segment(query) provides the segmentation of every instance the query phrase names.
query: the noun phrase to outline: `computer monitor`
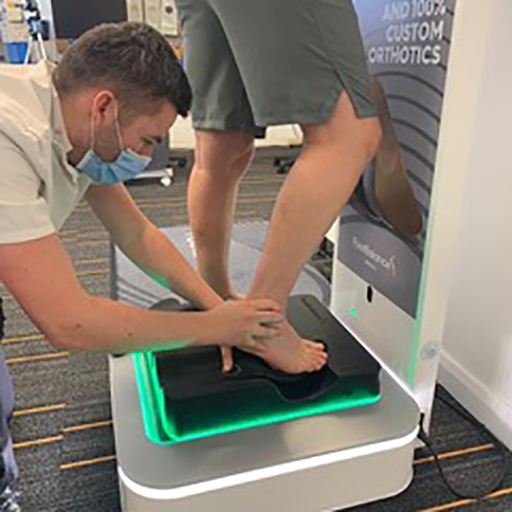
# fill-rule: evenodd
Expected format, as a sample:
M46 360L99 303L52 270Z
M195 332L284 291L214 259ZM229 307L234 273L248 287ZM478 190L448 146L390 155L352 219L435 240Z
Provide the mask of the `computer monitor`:
M128 19L126 0L51 0L52 5L53 19L55 30L55 35L57 39L75 39L81 36L83 33L97 25L108 22L122 22Z

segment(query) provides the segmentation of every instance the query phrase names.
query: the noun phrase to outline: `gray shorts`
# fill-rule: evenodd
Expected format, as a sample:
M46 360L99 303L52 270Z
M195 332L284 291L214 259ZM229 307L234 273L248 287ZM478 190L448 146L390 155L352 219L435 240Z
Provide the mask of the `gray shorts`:
M194 94L192 113L195 129L236 130L261 135L265 126L286 124L322 124L328 120L343 91L348 93L358 117L371 117L376 115L357 16L351 0L175 0L184 36L185 66Z

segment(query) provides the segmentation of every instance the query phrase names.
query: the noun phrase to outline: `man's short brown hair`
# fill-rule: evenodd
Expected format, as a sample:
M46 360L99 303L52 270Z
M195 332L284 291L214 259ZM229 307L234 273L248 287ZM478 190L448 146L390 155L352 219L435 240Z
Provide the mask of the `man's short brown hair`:
M156 30L144 23L125 22L117 24L103 24L88 31L72 44L57 67L53 78L58 94L65 96L92 87L104 87L111 90L120 101L122 108L140 110L140 106L154 100L166 100L173 104L180 115L186 117L191 107L192 95L190 85L182 67L168 41Z

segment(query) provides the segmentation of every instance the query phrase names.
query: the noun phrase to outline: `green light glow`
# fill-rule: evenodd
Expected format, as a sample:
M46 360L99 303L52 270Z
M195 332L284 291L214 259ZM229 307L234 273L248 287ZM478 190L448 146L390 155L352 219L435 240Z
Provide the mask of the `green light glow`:
M356 310L353 308L352 307L349 311L349 313L351 316L355 316L356 314Z
M304 417L319 415L326 413L339 411L345 409L359 407L375 403L381 398L379 396L368 398L354 399L343 404L334 402L320 406L305 407L299 410L280 414L272 415L256 418L252 420L236 422L203 431L193 432L187 435L176 436L176 441L186 441L219 435L239 430L254 428L265 425L278 423Z
M380 401L380 395L371 393L365 390L353 393L349 398L340 396L339 392L329 392L324 397L308 403L287 404L279 400L267 400L264 406L269 412L264 414L251 411L250 405L246 408L248 413L241 419L226 421L227 407L220 410L219 415L213 414L208 416L208 411L203 410L200 419L195 418L196 424L184 426L185 420L181 411L177 410L176 415L170 414L166 407L165 395L159 386L154 356L147 354L133 354L136 369L137 379L141 400L146 434L149 440L160 445L169 445L197 439L215 436L239 430L248 429L305 417L318 415L372 404ZM237 414L245 415L243 411L237 411ZM192 408L188 412L193 415ZM218 410L214 404L213 409ZM203 427L196 425L202 423Z
M168 290L169 290L169 283L163 278L157 275L153 275L149 274L146 273L146 275L156 283Z

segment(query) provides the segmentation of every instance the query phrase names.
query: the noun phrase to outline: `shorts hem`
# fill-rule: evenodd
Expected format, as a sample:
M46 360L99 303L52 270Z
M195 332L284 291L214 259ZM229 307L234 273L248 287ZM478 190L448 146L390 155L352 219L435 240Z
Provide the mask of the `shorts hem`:
M343 92L346 91L353 106L356 116L360 119L377 117L377 110L372 106L362 106L357 102L351 89L336 73L335 78L335 84L331 88L326 101L318 108L313 108L306 111L297 111L289 113L279 113L264 115L255 115L256 124L251 124L237 123L217 118L217 119L206 118L198 119L193 119L193 128L197 130L232 131L245 132L250 134L257 138L262 138L265 136L266 128L270 126L278 126L291 124L304 125L312 124L317 125L325 124L331 116Z
M256 137L258 137L265 134L265 127L230 122L220 119L194 119L192 124L194 129L199 130L228 131L246 132Z
M307 111L289 114L257 116L256 119L258 126L274 126L291 124L306 125L310 124L317 125L325 124L332 115L343 91L347 92L356 114L359 119L377 117L377 110L372 107L363 107L355 102L353 96L350 91L340 79L336 76L336 82L327 99L321 107L317 109L311 109Z

